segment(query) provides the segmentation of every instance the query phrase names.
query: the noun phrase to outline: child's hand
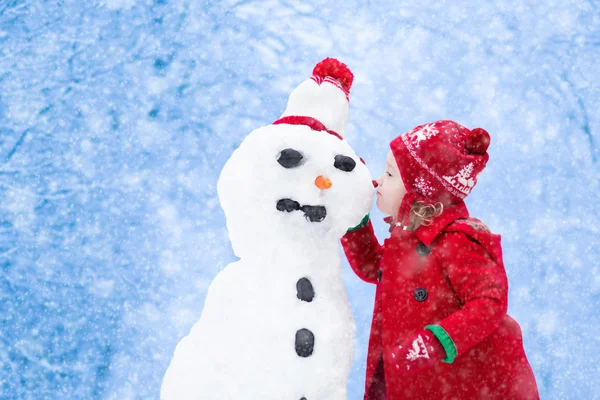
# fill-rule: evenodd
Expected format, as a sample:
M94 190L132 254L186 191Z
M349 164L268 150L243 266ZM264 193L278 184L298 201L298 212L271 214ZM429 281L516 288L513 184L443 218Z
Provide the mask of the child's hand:
M435 364L440 362L447 355L440 341L435 337L431 331L424 329L415 335L392 349L391 358L393 363L395 363L395 368L401 371L414 372L429 368Z
M358 225L355 226L348 229L347 232L352 232L357 230L361 228L367 224L369 220L370 216L370 213L368 213L361 221Z

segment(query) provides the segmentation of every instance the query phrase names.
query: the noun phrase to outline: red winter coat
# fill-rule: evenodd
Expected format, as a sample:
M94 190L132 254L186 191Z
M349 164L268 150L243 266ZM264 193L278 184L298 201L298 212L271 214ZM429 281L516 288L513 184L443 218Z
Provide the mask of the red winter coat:
M448 208L429 226L421 226L413 232L396 228L382 246L377 241L370 221L364 226L342 237L342 245L352 268L360 278L377 286L367 360L365 391L365 400L440 399L539 399L536 382L523 348L521 331L517 322L507 315L507 277L504 269L499 235L492 234L480 221L470 218L465 203L460 203ZM424 334L424 327L433 325L438 328L433 340L445 357L445 362L435 358L423 369L407 371L405 365L399 368L396 361L401 358L392 353L420 332ZM387 396L370 394L384 377ZM439 336L440 330L445 338Z

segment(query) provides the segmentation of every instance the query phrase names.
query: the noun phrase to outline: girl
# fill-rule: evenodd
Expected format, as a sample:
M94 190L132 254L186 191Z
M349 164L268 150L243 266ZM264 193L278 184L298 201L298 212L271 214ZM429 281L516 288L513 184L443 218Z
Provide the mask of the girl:
M343 248L353 270L362 279L377 286L367 361L365 400L434 399L539 399L535 378L524 352L520 327L507 313L507 277L504 269L499 235L492 234L482 222L470 216L463 200L473 188L488 159L489 134L481 128L470 130L452 121L439 121L417 127L390 142L386 171L374 184L377 189L377 207L390 216L385 219L391 226L391 235L381 246L377 241L368 214L359 226L351 229L342 239Z

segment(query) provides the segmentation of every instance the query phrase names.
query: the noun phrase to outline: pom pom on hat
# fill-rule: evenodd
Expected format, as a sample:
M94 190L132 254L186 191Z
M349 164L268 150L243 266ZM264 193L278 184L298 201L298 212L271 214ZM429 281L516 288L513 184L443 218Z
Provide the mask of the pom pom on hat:
M334 58L326 58L320 62L314 67L313 71L313 75L322 78L330 77L338 80L345 90L349 91L352 85L354 76L350 70L345 64Z
M312 76L303 82L293 90L289 97L287 107L279 119L272 124L277 125L282 124L299 125L305 125L316 131L325 131L342 140L347 123L349 106L349 90L353 82L354 75L345 64L334 58L326 58L315 65Z
M490 142L490 137L489 133L485 130L481 128L476 128L471 130L466 139L466 147L468 151L472 154L477 154L481 155L485 154L489 146Z

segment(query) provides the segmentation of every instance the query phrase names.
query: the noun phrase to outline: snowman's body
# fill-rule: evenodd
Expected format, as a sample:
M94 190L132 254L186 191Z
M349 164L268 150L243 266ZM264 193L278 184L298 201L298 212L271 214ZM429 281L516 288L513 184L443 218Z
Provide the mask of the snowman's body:
M240 261L230 264L219 273L209 288L201 318L177 346L173 359L164 378L160 396L164 400L206 399L215 400L249 399L254 400L346 400L346 388L353 357L354 323L342 282L339 240L349 227L356 225L370 209L373 192L369 173L345 140L309 126L284 123L260 128L248 135L223 168L218 185L219 197L227 219L227 225L233 248ZM344 127L347 116L347 98L335 85L308 80L292 93L287 110L294 109L293 97L316 88L322 95L310 97L312 108L318 106L318 101L344 101L346 105L336 123L339 129Z
M275 254L266 250L263 258L247 259L228 265L213 282L209 290L202 317L177 347L173 361L164 382L173 382L173 387L163 387L163 392L170 392L173 399L270 399L345 400L347 379L352 361L354 324L342 283L338 251L335 245L326 257L322 252L311 254L310 250L297 255L282 248ZM302 329L307 329L314 334L314 350L309 357L300 357L296 351L296 333ZM308 279L314 290L314 297L310 302L299 298L308 293L298 293L298 281L303 278Z

